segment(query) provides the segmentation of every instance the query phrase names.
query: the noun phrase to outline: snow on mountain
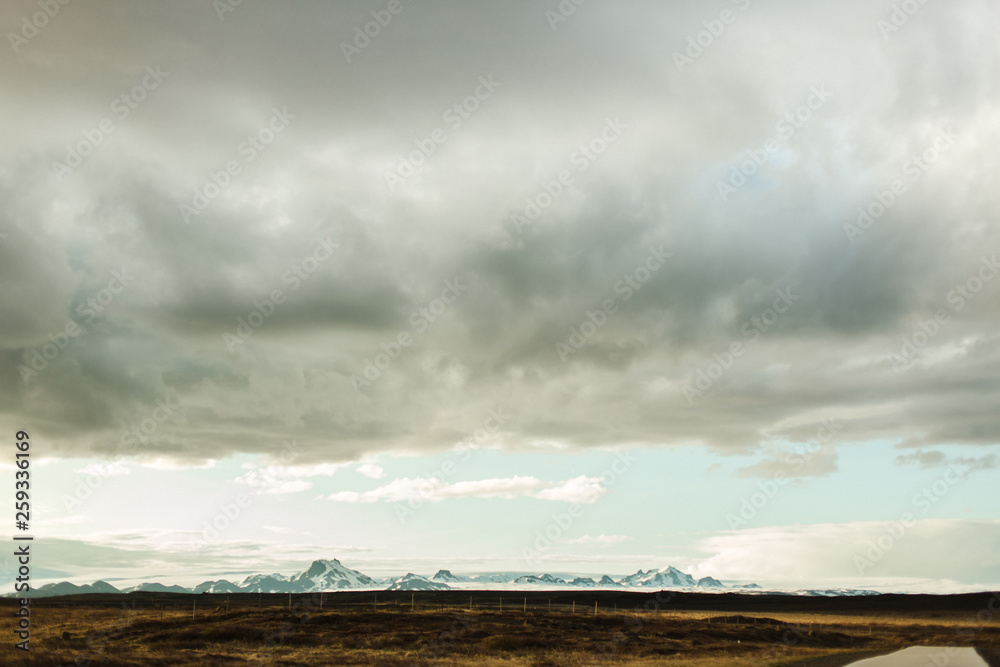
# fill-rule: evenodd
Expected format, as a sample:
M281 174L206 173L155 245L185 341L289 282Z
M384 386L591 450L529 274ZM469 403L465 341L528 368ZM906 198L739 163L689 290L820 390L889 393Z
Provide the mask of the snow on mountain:
M509 583L516 579L518 575L506 573L485 573L469 577L468 581L499 583Z
M794 593L809 596L836 597L845 596L860 596L881 595L877 591L858 589L812 589L808 590L798 591Z
M227 593L246 592L234 583L224 580L206 581L196 586L193 590L194 593Z
M331 560L315 560L308 569L290 578L289 583L299 592L316 592L341 589L373 588L378 586L377 582L372 578L357 571L343 566L338 559Z
M374 578L345 566L337 559L320 559L312 562L305 570L292 575L272 574L254 574L237 583L226 580L205 581L192 589L149 582L120 591L106 582L99 581L91 585L78 586L68 582L48 584L32 591L35 596L70 595L84 593L150 592L193 593L304 593L339 590L443 590L454 589L529 590L557 587L578 588L632 588L738 590L757 593L780 593L788 595L869 595L875 592L849 589L766 591L756 584L742 584L728 587L718 580L709 576L698 579L671 566L655 570L641 570L616 580L606 574L597 579L565 573L488 572L465 576L457 576L447 569L440 569L430 578L410 573L402 577Z
M433 581L425 577L409 573L395 580L386 590L399 590L416 591L439 590L449 590L452 588L446 584Z
M294 587L289 583L288 578L283 575L277 574L257 574L249 576L242 581L239 585L240 590L246 592L271 593L280 593L295 592Z
M516 578L510 583L521 584L552 585L566 585L567 581L549 574L543 574L541 575L527 575Z
M637 587L683 588L696 586L696 580L691 576L671 566L659 570L651 570L644 572L640 569L637 573L625 577L618 582L624 586Z

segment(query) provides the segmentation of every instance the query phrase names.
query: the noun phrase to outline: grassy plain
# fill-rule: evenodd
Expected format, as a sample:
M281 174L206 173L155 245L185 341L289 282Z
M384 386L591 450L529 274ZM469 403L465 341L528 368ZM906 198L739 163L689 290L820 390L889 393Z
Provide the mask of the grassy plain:
M912 646L977 646L993 667L1000 667L1000 615L989 612L990 595L950 596L887 596L850 599L773 596L661 594L534 592L526 594L452 591L441 593L336 593L294 596L144 594L47 598L32 600L30 653L14 650L14 600L4 600L0 623L0 664L59 665L218 665L252 663L282 665L488 665L553 667L586 664L625 665L835 667L856 659Z

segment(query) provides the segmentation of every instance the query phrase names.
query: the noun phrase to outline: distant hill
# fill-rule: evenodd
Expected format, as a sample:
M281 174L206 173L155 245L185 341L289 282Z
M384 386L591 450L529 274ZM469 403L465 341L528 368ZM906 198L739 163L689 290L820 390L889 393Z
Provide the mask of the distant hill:
M303 571L290 575L277 574L251 574L238 583L222 579L203 582L192 588L148 582L120 590L104 581L98 581L88 585L78 585L68 582L47 584L31 591L31 597L101 593L155 592L160 593L306 593L341 590L401 590L424 591L459 589L538 590L577 589L619 589L695 590L721 592L762 593L766 590L753 583L728 586L719 580L709 576L698 579L671 566L659 569L639 570L633 574L616 579L604 574L599 580L589 577L545 573L499 572L464 575L456 575L446 569L440 569L430 578L410 572L400 577L377 579L345 566L336 559L314 561ZM876 594L872 591L851 589L772 591L789 595L812 596L851 596Z

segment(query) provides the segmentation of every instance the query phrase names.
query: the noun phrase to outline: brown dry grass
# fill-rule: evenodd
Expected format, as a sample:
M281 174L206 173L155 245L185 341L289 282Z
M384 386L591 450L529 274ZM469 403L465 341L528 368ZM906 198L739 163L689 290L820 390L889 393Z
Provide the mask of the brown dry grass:
M863 651L885 652L912 645L969 645L1000 647L1000 624L967 630L967 615L945 613L934 619L922 614L881 617L872 615L770 614L765 617L706 612L588 613L445 610L317 611L302 614L274 608L225 612L221 606L206 606L192 619L190 611L139 610L72 606L40 606L32 609L32 651L28 655L13 649L13 618L5 608L0 621L0 664L61 665L166 665L240 664L248 662L281 665L489 665L551 667L586 664L718 667L725 665L793 666L818 665L833 667Z

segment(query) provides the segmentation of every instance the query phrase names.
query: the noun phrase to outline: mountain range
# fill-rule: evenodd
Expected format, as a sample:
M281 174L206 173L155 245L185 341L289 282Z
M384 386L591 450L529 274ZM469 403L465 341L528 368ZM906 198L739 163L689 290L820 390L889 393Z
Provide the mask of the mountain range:
M32 597L41 597L93 593L163 592L174 593L305 593L344 590L399 590L416 591L466 589L487 589L522 590L564 588L648 589L689 589L718 592L765 592L758 584L740 584L729 587L711 576L698 579L671 566L657 570L640 571L616 580L606 574L598 580L588 577L563 577L551 574L534 574L497 572L468 575L456 575L444 568L430 577L409 573L401 577L374 578L345 566L337 559L327 560L319 559L301 572L292 575L272 574L253 574L236 583L225 580L206 581L192 588L149 582L119 590L103 580L90 585L78 585L67 582L47 584L32 591ZM868 595L876 592L848 589L794 591L790 594L811 595Z

